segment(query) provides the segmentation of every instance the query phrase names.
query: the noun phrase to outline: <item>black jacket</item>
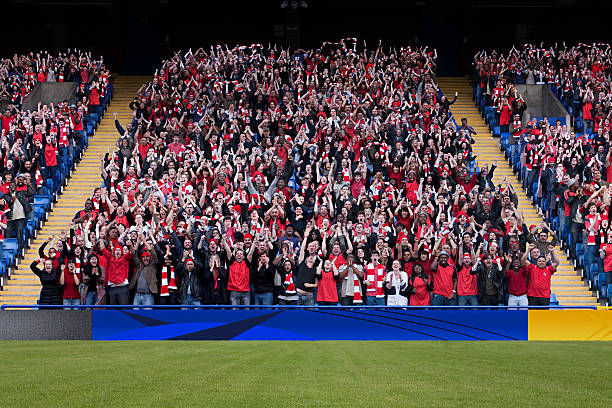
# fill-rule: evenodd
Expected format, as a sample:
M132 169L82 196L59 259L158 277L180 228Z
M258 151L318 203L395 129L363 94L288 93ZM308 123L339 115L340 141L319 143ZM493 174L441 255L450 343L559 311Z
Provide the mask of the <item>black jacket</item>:
M205 268L200 264L196 262L193 270L189 273L185 268L185 264L182 262L176 266L176 272L179 279L179 300L182 305L186 298L189 286L191 286L191 295L192 299L201 301L203 295L204 271Z
M503 275L502 272L494 262L491 269L492 276L491 277L494 285L497 289L498 297L498 301L501 303L504 299ZM481 263L477 268L476 272L478 275L477 280L478 284L479 296L479 301L481 301L485 294L486 286L487 273L487 269L484 264Z
M59 283L59 280L61 272L59 267L53 268L51 272L47 273L43 270L39 269L38 262L32 262L30 267L33 273L39 277L42 285L39 302L38 303L42 305L60 305L64 302L62 300L63 288Z

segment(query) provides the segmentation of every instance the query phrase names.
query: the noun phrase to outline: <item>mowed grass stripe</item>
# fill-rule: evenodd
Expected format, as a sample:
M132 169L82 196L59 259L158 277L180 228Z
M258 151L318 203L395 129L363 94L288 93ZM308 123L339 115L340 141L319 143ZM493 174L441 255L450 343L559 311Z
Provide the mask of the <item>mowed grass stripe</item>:
M0 342L0 359L2 370L0 389L3 407L64 407L68 406L103 407L181 407L199 406L230 407L310 406L323 407L401 406L540 407L603 407L612 405L612 391L598 367L612 359L612 343L483 342L129 342L26 341L22 342Z

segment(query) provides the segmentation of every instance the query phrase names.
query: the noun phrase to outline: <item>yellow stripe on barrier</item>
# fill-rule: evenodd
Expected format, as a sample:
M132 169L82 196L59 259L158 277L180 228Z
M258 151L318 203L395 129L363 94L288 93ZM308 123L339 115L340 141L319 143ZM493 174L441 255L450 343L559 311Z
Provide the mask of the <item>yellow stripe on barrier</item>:
M606 309L602 308L597 310L528 310L528 337L529 341L612 341L612 312Z

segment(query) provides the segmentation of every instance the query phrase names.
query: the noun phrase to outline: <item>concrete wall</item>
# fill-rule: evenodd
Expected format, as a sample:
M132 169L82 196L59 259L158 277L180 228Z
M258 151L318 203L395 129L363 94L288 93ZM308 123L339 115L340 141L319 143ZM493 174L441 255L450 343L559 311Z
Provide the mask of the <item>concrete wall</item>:
M35 110L39 102L43 104L47 104L52 103L56 104L66 100L71 104L76 103L76 98L75 94L77 89L77 82L44 82L36 84L32 91L25 99L22 105L22 110Z
M517 91L523 98L528 106L523 116L523 126L533 117L565 117L568 125L571 123L569 114L558 99L554 95L547 85L518 85L514 85Z
M92 310L72 310L68 311L60 310L4 310L0 312L0 340L91 340L92 328Z

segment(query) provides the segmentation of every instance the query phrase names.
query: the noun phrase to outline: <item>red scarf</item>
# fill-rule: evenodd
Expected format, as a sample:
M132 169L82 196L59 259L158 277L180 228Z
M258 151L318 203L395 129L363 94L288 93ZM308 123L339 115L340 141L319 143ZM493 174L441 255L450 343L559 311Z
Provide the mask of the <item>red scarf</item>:
M170 277L168 281L168 266L163 266L162 270L161 281L161 291L160 296L169 296L169 290L176 290L177 288L175 279L174 266L170 265Z
M286 274L284 284L286 286L285 293L288 295L292 295L296 293L296 290L295 285L293 279L293 274L291 271Z
M367 295L369 296L384 297L383 283L384 279L384 267L381 263L376 266L370 263L366 268L367 279L374 285L372 286L368 286L367 291Z

